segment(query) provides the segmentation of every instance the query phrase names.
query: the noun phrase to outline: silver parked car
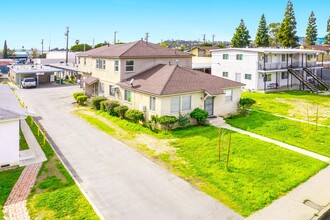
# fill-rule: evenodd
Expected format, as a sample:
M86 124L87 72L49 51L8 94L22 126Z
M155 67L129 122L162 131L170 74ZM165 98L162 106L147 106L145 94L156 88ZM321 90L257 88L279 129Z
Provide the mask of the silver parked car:
M22 87L25 88L35 88L37 85L36 79L31 77L32 78L24 78L22 82Z

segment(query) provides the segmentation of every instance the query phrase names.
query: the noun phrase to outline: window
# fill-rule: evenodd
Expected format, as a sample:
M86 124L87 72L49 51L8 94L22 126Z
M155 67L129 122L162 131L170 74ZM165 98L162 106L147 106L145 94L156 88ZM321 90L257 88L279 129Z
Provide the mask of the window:
M225 102L231 102L233 99L233 90L225 90Z
M131 102L131 91L127 90L125 90L124 95L124 100L128 102Z
M104 83L100 83L99 86L100 86L99 90L100 88L100 94L104 94Z
M126 72L130 72L134 71L134 60L127 60L126 63Z
M222 76L224 77L228 77L229 73L228 75L228 72L223 72Z
M264 81L271 81L272 79L272 74L265 74L264 79Z
M286 62L286 55L284 54L282 54L281 59L282 62Z
M243 54L236 54L236 60L243 60Z
M109 95L113 97L115 97L115 93L114 86L110 85L109 88Z
M266 63L268 63L269 58L268 55L266 55L264 56L265 62Z
M229 54L223 54L223 58L224 60L228 60L229 58Z
M172 97L171 100L171 113L175 113L180 112L180 98L179 96L177 97Z
M99 69L105 69L105 60L97 59L96 62L96 68Z
M252 78L252 74L245 74L245 79L247 80L251 80Z
M282 72L281 75L281 79L288 79L288 72Z
M114 63L114 71L119 71L119 60L115 60Z
M182 111L192 110L191 109L191 96L182 96Z
M156 103L156 98L154 97L150 97L150 108L148 108L152 111L155 111Z

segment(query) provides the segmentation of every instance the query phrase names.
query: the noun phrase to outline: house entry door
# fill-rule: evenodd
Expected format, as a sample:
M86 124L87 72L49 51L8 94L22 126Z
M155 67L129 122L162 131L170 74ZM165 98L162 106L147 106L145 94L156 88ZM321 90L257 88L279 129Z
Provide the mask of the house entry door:
M209 116L214 114L214 97L208 97L204 102L204 110L207 111Z

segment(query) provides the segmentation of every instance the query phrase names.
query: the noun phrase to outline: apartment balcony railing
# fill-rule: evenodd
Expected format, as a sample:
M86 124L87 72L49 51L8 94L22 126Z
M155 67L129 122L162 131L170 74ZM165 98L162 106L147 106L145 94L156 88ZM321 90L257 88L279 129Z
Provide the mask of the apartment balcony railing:
M319 64L315 61L309 61L306 63L307 62L302 63L300 62L278 63L268 63L258 62L258 70L266 70L264 71L273 70L281 70L291 68L300 68L309 67L307 68L316 67L322 67L322 64Z

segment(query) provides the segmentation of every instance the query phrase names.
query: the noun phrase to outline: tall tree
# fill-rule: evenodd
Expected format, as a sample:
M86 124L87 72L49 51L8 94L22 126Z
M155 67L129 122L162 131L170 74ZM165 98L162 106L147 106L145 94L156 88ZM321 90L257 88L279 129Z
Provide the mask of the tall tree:
M312 10L308 20L308 25L306 31L306 37L305 39L307 44L311 45L315 45L315 43L317 39L317 30L316 19L313 11Z
M239 26L236 28L236 32L233 37L231 41L232 43L232 47L242 48L245 47L249 46L250 42L250 38L249 32L246 27L243 19L241 19L240 22Z
M270 23L268 27L269 29L269 34L270 46L272 47L276 47L276 48L280 47L280 43L278 37L279 30L281 25L281 23Z
M325 39L324 43L326 44L330 44L330 16L327 21L327 29L326 30L327 34L325 35Z
M299 38L296 36L296 25L297 25L294 11L292 2L289 0L287 4L286 9L284 14L284 18L281 24L278 37L281 45L282 46L287 48L299 46L298 45Z
M269 47L270 45L270 41L269 36L268 29L265 16L262 14L259 24L255 40L255 43L257 47Z
M6 39L4 43L3 54L3 58L6 59L8 58L8 50L6 41Z

